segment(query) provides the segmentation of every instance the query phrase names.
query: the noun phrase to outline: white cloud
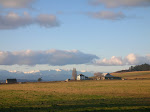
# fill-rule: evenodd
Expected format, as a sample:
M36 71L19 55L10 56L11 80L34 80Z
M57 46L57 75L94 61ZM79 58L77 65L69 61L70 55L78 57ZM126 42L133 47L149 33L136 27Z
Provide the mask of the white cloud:
M72 50L68 51L64 50L57 50L53 49L55 50L40 51L36 51L28 50L24 51L10 52L0 52L0 65L16 65L14 64L21 65L29 65L44 64L54 65L59 65L76 64L84 64L92 62L93 59L98 59L98 57L96 55L88 54L83 53L77 50Z
M150 6L150 0L89 0L90 2L90 4L95 5L103 5L109 8L124 7L145 7Z
M149 55L145 56L141 56L133 54L130 54L125 57L125 62L129 65L137 65L146 63L150 64L150 59L149 61L150 57Z
M127 55L125 59L128 64L135 64L136 60L137 60L137 56L136 55L132 53L132 54Z
M0 29L14 29L27 26L34 24L40 25L40 26L48 28L53 27L59 26L59 23L55 15L43 14L38 15L37 17L33 17L29 14L26 12L24 12L22 16L17 14L18 13L11 12L6 15L0 15Z
M113 20L117 20L124 19L126 16L121 12L119 12L115 13L117 12L107 11L102 11L98 12L89 12L88 15L93 18L100 19Z
M118 57L112 56L111 59L107 59L105 58L101 60L97 60L94 62L96 65L105 66L118 66L123 65L123 61L121 57Z
M34 2L37 0L0 0L0 6L4 8L30 8L33 3Z
M112 56L111 59L107 59L105 58L101 60L95 60L93 63L93 64L101 66L116 66L131 65L137 65L144 64L145 63L150 64L150 55L144 56L140 56L132 53L128 55L124 58L120 57Z

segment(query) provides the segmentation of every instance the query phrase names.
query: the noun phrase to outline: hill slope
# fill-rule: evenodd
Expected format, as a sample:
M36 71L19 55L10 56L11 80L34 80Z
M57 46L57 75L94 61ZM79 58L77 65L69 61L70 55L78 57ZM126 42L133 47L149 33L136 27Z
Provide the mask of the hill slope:
M133 72L127 72L115 73L111 73L111 75L124 78L127 79L150 79L150 71L135 71Z

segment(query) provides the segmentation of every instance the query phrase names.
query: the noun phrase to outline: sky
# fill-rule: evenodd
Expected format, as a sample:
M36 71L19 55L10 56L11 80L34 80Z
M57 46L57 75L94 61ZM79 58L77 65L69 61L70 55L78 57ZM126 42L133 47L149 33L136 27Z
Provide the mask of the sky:
M100 72L113 72L118 70L127 69L129 66L147 63L150 64L150 17L150 0L0 0L0 69L10 70L27 71L34 70L63 69L71 69L75 67L78 70L82 70Z

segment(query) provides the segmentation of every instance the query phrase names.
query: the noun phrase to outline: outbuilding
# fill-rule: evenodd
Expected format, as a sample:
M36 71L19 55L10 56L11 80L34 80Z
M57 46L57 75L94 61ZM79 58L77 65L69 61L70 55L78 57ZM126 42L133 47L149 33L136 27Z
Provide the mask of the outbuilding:
M108 73L105 75L105 79L108 79L113 80L114 79L121 80L121 77L117 77L113 76Z
M106 80L104 79L109 80L113 80L114 79L119 80L123 79L121 77L117 77L113 76L108 73L104 73L101 75L96 77L97 80Z
M8 84L10 84L17 83L17 79L7 79L6 82Z

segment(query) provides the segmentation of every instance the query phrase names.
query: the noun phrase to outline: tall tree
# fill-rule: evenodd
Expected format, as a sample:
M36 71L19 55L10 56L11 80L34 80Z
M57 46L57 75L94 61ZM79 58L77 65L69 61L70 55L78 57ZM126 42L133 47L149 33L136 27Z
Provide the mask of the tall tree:
M77 76L77 73L76 68L73 68L72 75L73 80L76 80Z

